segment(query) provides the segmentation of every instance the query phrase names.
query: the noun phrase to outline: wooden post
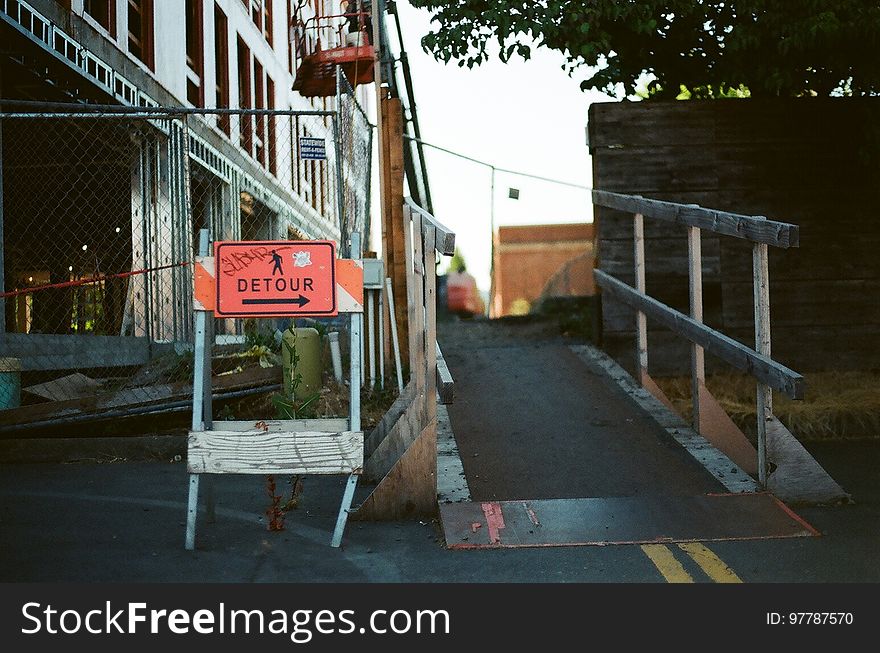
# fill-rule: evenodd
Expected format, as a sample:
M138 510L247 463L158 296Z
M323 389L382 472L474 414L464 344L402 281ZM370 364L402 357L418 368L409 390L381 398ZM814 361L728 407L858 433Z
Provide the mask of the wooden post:
M645 257L644 244L644 219L642 214L636 213L633 218L634 246L635 288L642 294L646 294ZM638 377L639 381L642 386L646 385L648 373L648 349L646 315L641 311L637 309L636 320L637 357Z
M421 216L417 215L413 216L412 211L406 206L407 221L411 223L413 230L411 258L412 264L413 293L411 299L409 328L411 373L410 377L415 383L419 395L424 395L426 383L425 376L425 277L424 262L425 256L423 238L421 230ZM404 237L409 238L408 232Z
M437 406L437 386L436 382L437 362L436 317L436 284L435 243L436 237L435 228L424 219L420 217L421 233L424 240L424 300L425 314L423 331L425 383L426 421L428 426L436 420Z
M754 243L753 248L753 277L755 336L755 350L760 354L770 359L771 352L769 290L769 266L768 245L763 243ZM758 382L757 387L757 442L758 464L758 480L761 486L766 488L767 480L767 424L772 418L772 390L768 385Z
M386 178L387 184L385 205L386 226L386 239L383 244L385 256L387 275L391 277L393 290L396 301L396 319L403 360L409 359L407 277L407 264L405 257L403 206L404 173L403 156L403 121L401 100L395 98L383 100L383 126L385 130L386 170Z
M701 250L701 230L696 227L687 227L688 243L689 287L690 311L691 317L698 322L703 323L702 259ZM704 352L703 347L691 342L691 366L692 388L693 423L695 430L699 433L703 433L702 423L701 396L702 389L705 384L705 371Z

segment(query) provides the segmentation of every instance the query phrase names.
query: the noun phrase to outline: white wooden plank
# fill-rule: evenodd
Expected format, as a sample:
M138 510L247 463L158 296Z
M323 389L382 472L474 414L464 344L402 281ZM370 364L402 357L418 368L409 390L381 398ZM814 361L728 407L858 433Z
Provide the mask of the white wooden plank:
M449 369L441 350L439 343L436 343L436 356L437 366L436 381L440 403L446 405L452 404L454 400L454 380Z
M748 216L704 208L697 205L661 201L634 195L627 195L594 189L593 194L594 204L632 213L638 212L651 218L672 222L678 224L699 227L708 231L784 248L799 247L799 226L794 224L768 220L762 216Z
M763 382L795 399L802 399L805 391L805 382L801 375L718 331L695 321L688 316L651 297L637 291L632 287L597 269L593 271L596 282L603 290L631 307L641 310L654 320L664 325L681 336L699 344L709 353L717 356L738 369L745 371Z
M436 233L435 244L437 251L446 256L453 256L455 248L455 233L441 223L433 216L415 203L410 197L404 198L406 205L414 212L418 214L434 228Z
M363 465L363 433L350 431L338 432L285 432L271 433L202 431L190 433L188 445L188 468L191 473L279 474L320 475L359 473Z
M314 431L327 432L339 432L348 430L348 418L325 418L323 419L289 420L252 420L248 421L240 420L215 421L211 430L229 432L269 432L273 433L282 432L310 432Z

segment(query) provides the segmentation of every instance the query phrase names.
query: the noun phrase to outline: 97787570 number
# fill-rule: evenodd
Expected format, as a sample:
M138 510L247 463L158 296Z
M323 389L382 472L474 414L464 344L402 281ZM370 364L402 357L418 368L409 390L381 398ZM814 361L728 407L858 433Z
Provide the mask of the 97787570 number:
M768 612L766 615L766 621L767 625L852 625L854 620L853 614L849 612L792 612L788 613Z

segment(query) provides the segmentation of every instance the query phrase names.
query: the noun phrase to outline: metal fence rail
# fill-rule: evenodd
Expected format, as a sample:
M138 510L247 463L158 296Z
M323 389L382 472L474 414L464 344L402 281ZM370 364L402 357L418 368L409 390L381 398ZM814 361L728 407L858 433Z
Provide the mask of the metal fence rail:
M154 108L100 107L3 102L0 108L0 252L0 424L0 431L92 414L117 413L122 408L175 402L184 399L192 380L192 265L199 229L209 229L212 240L246 240L331 238L347 249L350 235L368 225L371 127L351 94L341 87L340 111L208 110L158 107ZM238 393L276 383L247 352L260 342L242 320L217 320L218 343L225 344L218 373L229 372L218 391Z

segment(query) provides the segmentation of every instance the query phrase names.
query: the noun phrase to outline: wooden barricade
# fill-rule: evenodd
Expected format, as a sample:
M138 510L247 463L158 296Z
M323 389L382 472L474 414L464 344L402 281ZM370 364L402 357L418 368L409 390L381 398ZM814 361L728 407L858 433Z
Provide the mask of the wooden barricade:
M335 249L330 242L216 243L214 257L208 257L208 231L200 231L200 256L196 261L194 308L195 312L194 394L192 427L188 440L189 491L185 547L194 550L200 479L204 475L234 474L349 475L330 546L339 547L363 465L364 443L360 411L361 363L360 337L363 315L363 266L360 260L335 259ZM293 317L334 315L340 313L350 314L350 414L348 419L229 421L213 421L211 406L211 355L213 315L265 317L283 315ZM220 247L244 246L245 252L238 258L220 260ZM204 494L208 521L214 521L213 486L209 481ZM352 252L360 251L357 233L352 236ZM330 247L330 252L318 252L317 247ZM233 296L224 297L226 285ZM319 253L310 257L310 248ZM291 293L295 282L297 295Z

